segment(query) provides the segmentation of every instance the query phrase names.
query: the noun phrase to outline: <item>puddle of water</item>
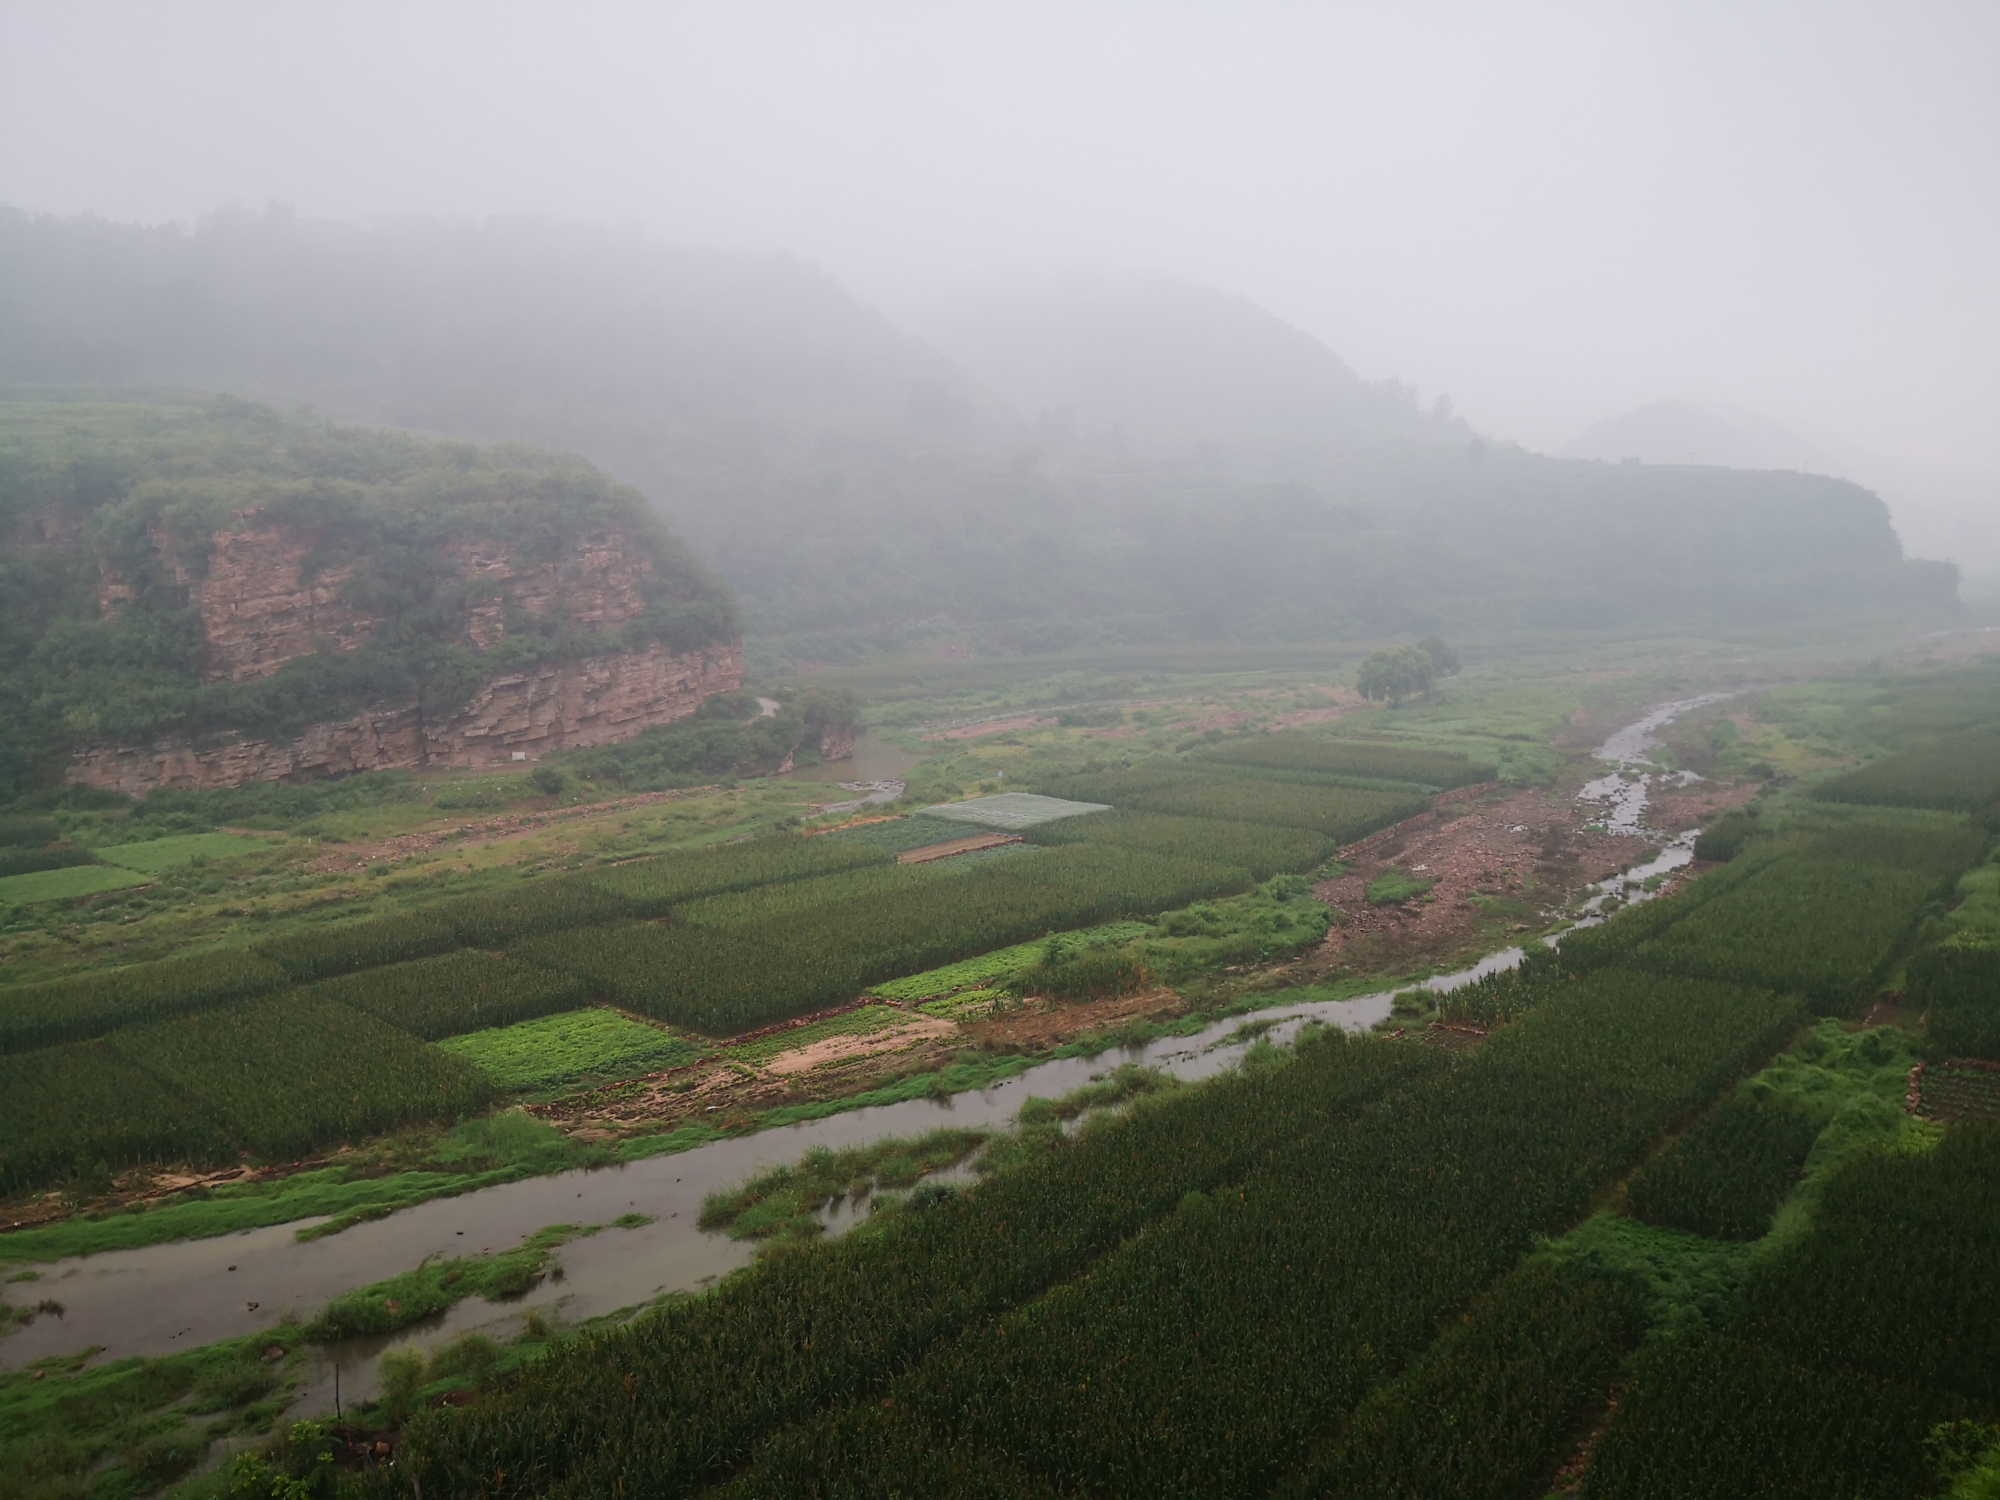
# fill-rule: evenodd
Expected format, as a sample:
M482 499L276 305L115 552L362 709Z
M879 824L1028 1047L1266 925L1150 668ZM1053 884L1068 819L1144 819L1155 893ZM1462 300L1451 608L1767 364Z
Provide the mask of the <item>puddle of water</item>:
M468 1330L511 1339L531 1309L559 1325L638 1306L673 1292L695 1292L753 1258L755 1247L697 1229L702 1198L821 1146L839 1148L946 1126L1005 1128L1028 1096L1061 1096L1126 1061L1157 1068L1189 1082L1235 1067L1252 1040L1237 1037L1247 1018L1233 1017L1194 1035L1041 1064L985 1090L866 1108L623 1166L533 1179L424 1204L315 1242L299 1243L292 1223L226 1237L69 1259L45 1266L35 1292L64 1302L65 1318L44 1317L0 1341L0 1370L97 1344L103 1359L165 1354L268 1329L287 1317L307 1319L336 1294L405 1272L424 1260L505 1251L547 1224L604 1223L634 1211L654 1220L634 1230L608 1228L556 1251L562 1273L505 1305L469 1298L438 1319L384 1337L350 1340L312 1352L296 1412L332 1411L336 1368L343 1402L363 1401L376 1393L375 1363L383 1349L404 1343L429 1350ZM1283 1046L1310 1022L1364 1032L1389 1016L1396 988L1355 998L1285 1005L1257 1017L1264 1038ZM1678 714L1728 695L1716 694L1662 706L1607 741L1599 756L1641 765L1652 734ZM1692 859L1690 833L1603 886L1587 906ZM1442 993L1520 964L1524 950L1510 946L1461 971L1406 985ZM846 1229L869 1211L866 1198L834 1204L824 1218L832 1233ZM1644 780L1637 787L1629 830L1643 835ZM930 1180L958 1181L971 1173L965 1165Z

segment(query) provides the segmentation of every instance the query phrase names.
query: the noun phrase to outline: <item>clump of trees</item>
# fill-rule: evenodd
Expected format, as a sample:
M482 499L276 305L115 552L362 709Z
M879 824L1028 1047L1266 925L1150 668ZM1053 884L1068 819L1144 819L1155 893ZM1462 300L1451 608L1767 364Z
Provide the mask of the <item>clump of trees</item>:
M1437 677L1457 674L1461 665L1453 649L1440 637L1430 636L1415 645L1391 647L1371 653L1361 665L1357 686L1365 699L1385 700L1394 708L1412 697L1428 697Z

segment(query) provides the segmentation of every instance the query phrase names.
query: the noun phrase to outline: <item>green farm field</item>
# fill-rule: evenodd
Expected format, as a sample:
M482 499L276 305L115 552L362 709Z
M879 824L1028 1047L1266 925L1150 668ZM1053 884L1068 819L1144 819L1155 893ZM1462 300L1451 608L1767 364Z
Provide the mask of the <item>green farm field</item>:
M779 1491L805 1455L920 1466L916 1442L1040 1493L1135 1485L1176 1493L1310 1493L1357 1463L1356 1442L1429 1472L1490 1472L1547 1485L1620 1381L1653 1382L1628 1425L1693 1388L1650 1353L1662 1328L1739 1342L1744 1246L1811 1246L1855 1159L1892 1140L1872 1118L1926 1042L1921 1033L1857 1028L1869 997L1939 944L1966 936L1952 893L1980 891L1993 838L1967 815L1814 799L1823 772L1765 788L1737 858L1662 902L1633 904L1578 947L1453 1001L1489 1038L1463 1055L1408 1039L1306 1040L1208 1084L1127 1103L1066 1148L1041 1143L929 1211L826 1246L794 1239L713 1294L650 1313L636 1329L536 1344L510 1389L456 1413L405 1419L427 1488L456 1489L472 1453L578 1494L635 1482ZM893 852L934 832L898 815L829 837L737 823L753 842L693 841L535 872L507 865L433 900L362 872L372 915L285 926L238 954L229 995L205 992L200 951L172 986L123 979L123 965L0 991L22 1069L62 1053L52 1089L78 1098L76 1123L34 1136L11 1125L4 1158L22 1203L61 1180L111 1189L154 1166L290 1153L336 1177L335 1143L431 1142L372 1200L360 1172L312 1190L362 1216L436 1192L716 1138L696 1101L644 1076L698 1062L736 1072L714 1097L737 1122L841 1106L812 1075L780 1081L764 1070L781 1053L840 1038L840 1088L858 1102L978 1085L1034 1061L1007 1051L1011 1026L1062 1042L1123 1000L1037 998L1078 963L1147 973L1156 1017L1358 992L1370 975L1324 976L1310 958L1334 914L1312 895L1333 848L1429 801L1400 792L1297 779L1310 751L1285 742L1271 775L1197 770L1171 740L1105 766L1086 726L1032 744L942 750L926 767L1009 756L1006 782L1069 793L1120 787L1147 804L1035 829L1032 849L990 864L897 867ZM1453 763L1511 768L1521 780L1467 796L1565 795L1563 757L1479 756L1468 707L1414 703L1400 721L1433 777ZM585 1422L557 1454L543 1437L558 1387L583 1388L643 1345L653 1397L611 1437ZM764 1304L826 1309L808 1361L775 1383L760 1364ZM525 1094L557 1125L493 1156L446 1144ZM1838 1083L1835 1107L1787 1105L1808 1073L1846 1080L1845 1038L1891 1037L1864 1086ZM1668 1252L1718 1268L1699 1326L1642 1286L1679 1286ZM869 1057L870 1038L896 1033L919 1004L962 1038ZM1687 1127L1719 1110L1776 1121L1763 1147ZM299 1040L312 1033L361 1036L370 1066L328 1065ZM1218 1301L1218 1266L1252 1257L1284 1269ZM737 1034L867 994L884 1002L748 1039ZM982 1214L1071 1222L1059 1252ZM1199 1365L1123 1308L1170 1308ZM1421 1415L1442 1400L1466 1414L1435 1452ZM1250 1373L1274 1357L1298 1376L1280 1402ZM1506 1161L1509 1194L1484 1193L1466 1162ZM1726 1102L1742 1078L1773 1079L1781 1102ZM1022 1381L1052 1392L1030 1412L989 1394ZM256 1193L210 1213L213 1225L254 1221ZM1338 1348L1296 1347L1301 1306ZM880 1282L916 1299L877 1310L856 1288ZM1923 1157L1948 1130L1928 1124L1896 1147ZM240 882L283 851L265 846L239 861ZM1341 761L1382 771L1391 743ZM89 1107L124 1080L125 1114ZM691 1339L729 1370L672 1354ZM1496 1425L1481 1392L1528 1419ZM177 1135L145 1132L172 1099ZM326 961L347 970L307 985L293 981ZM999 784L983 774L950 789L976 796ZM771 791L713 793L741 808ZM1782 1340L1754 1357L1800 1361ZM938 800L913 778L907 807ZM962 1020L935 1005L972 994ZM1801 935L1772 942L1776 912ZM1417 728L1451 708L1448 733Z

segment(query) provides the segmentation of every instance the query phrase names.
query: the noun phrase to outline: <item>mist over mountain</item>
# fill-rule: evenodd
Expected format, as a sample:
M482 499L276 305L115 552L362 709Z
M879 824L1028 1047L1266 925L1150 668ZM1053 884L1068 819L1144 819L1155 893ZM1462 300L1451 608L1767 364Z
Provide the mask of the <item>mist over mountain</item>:
M950 427L971 420L978 395L944 359L845 293L827 275L789 256L657 244L638 233L520 218L473 222L415 218L361 225L299 219L286 212L220 212L188 230L32 217L0 210L0 378L18 382L211 383L254 394L316 399L355 417L406 427L525 437L581 449L612 440L628 422L672 429L682 446L753 433L770 440L829 427Z
M1750 413L1720 410L1685 400L1659 400L1597 423L1562 449L1563 456L1615 461L1631 458L1647 463L1690 464L1747 469L1790 469L1808 473L1843 474L1845 468L1818 445L1775 422Z
M1157 277L1104 275L1021 283L966 298L932 330L944 351L911 336L814 268L784 256L658 245L639 234L540 221L323 223L280 214L218 214L191 230L0 215L0 381L225 390L346 419L573 450L640 490L736 589L755 656L828 659L946 644L993 652L1180 640L1314 640L1416 630L1646 629L1787 622L1835 611L1954 609L1952 570L1905 562L1882 501L1851 483L1816 476L1559 460L1488 442L1395 382L1364 382L1327 346L1237 296Z
M1991 475L1955 471L1878 454L1829 434L1807 435L1752 411L1681 400L1662 400L1604 419L1562 448L1562 455L1615 462L1632 459L1651 464L1703 465L1756 470L1782 469L1848 478L1879 492L1890 507L1893 522L1907 552L1948 559L1989 580L2000 577L2000 530L1991 521L2000 501L2000 480Z
M1240 296L1163 276L1100 274L1013 280L971 291L937 309L924 328L940 348L1022 410L1068 432L1124 438L1153 447L1203 441L1244 444L1293 444L1397 436L1465 439L1471 431L1449 417L1448 404L1433 412L1419 411L1414 391L1394 381L1366 383L1326 345Z

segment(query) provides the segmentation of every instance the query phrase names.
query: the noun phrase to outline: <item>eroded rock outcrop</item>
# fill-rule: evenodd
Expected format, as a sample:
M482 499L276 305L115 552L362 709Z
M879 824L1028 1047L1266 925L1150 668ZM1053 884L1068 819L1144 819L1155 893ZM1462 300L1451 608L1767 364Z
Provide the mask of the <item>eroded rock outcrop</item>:
M677 654L658 642L495 674L457 713L428 719L418 703L394 705L315 725L283 742L242 737L198 744L183 740L92 747L76 754L66 779L138 796L156 787L207 789L255 781L304 780L374 769L504 763L617 740L690 715L709 697L741 688L741 642ZM190 568L164 532L152 536L160 562L188 591L205 635L204 680L241 682L270 677L290 660L321 650L352 650L364 644L381 619L354 605L345 588L366 562L316 557L322 539L309 528L259 524L255 509L236 512L229 527L215 532L204 565ZM582 634L612 633L644 614L654 556L622 531L605 528L582 537L559 557L524 564L505 542L485 536L452 540L443 549L465 585L461 642L484 652L506 636L510 619L554 620ZM96 591L100 610L108 618L135 593L123 576L107 567Z
M315 726L287 742L241 739L201 747L185 742L161 742L148 747L104 746L79 753L67 779L137 797L157 787L208 789L259 781L300 781L367 770L441 765L477 766L534 760L556 751L620 741L650 726L688 717L707 697L741 688L743 672L740 643L677 654L657 645L549 664L488 680L464 709L441 721L427 723L417 705L372 711Z

